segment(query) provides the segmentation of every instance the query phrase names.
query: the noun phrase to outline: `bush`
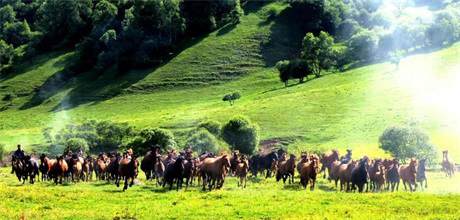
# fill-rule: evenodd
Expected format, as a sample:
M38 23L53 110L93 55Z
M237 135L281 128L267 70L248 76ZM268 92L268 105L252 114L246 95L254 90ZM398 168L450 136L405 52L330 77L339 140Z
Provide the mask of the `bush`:
M88 144L85 139L79 138L71 138L67 140L65 144L66 148L66 151L68 151L70 150L75 153L75 152L79 152L80 149L82 149L85 153L89 151L89 150Z
M379 138L379 147L387 152L391 153L393 157L404 161L404 160L409 158L426 159L432 161L436 159L436 149L430 142L428 135L420 130L413 127L394 126L387 128Z
M236 100L241 98L241 94L238 92L234 92L230 94L226 94L222 99L223 101L227 101L231 104L229 105L233 105L235 101Z
M356 59L363 61L367 61L372 60L375 53L377 49L378 44L378 40L379 40L377 35L371 31L367 30L362 30L356 34L350 39L349 44L349 49Z
M162 151L173 149L176 148L176 143L174 139L174 135L168 130L163 129L159 128L148 128L150 129L145 129L140 132L133 142L130 143L129 146L132 147L135 153L141 155L145 154L151 147L158 145Z
M209 120L204 122L203 122L198 125L198 128L203 128L205 129L212 134L216 136L220 136L221 130L221 125L220 123L216 121Z
M237 150L244 154L252 154L258 145L259 139L258 133L259 129L257 125L252 123L250 120L244 117L239 116L232 119L222 127L222 136L224 140L228 143L233 150Z
M207 130L203 128L193 132L187 140L186 142L186 146L190 146L194 152L202 153L203 152L211 152L215 154L217 154L220 150L219 146L219 142L215 136Z

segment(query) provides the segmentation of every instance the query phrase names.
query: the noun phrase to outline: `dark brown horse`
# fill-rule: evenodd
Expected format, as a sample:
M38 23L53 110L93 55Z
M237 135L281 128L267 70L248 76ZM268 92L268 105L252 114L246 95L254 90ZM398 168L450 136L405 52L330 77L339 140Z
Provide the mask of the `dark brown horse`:
M227 169L231 166L230 161L227 155L223 155L215 158L208 158L204 159L200 165L200 174L201 174L203 190L206 190L206 186L207 184L210 191L213 187L219 189L223 186L227 173Z
M129 188L128 187L128 181L130 181L129 183L129 187L132 187L134 183L134 180L138 174L138 169L139 163L136 157L133 155L131 159L127 157L122 158L119 164L118 169L118 174L116 177L116 184L118 188L120 184L120 180L122 179L124 180L124 184L123 191L124 191Z
M12 160L12 170L16 175L16 176L21 183L21 180L24 185L27 178L27 176L26 165L23 159L17 158L13 155Z
M302 152L300 158L301 158L299 162L297 163L296 168L299 174L300 177L301 170L304 164L308 162L308 154L306 152Z
M149 151L146 154L143 158L141 162L140 169L144 172L146 176L146 180L153 180L155 177L155 164L157 163L158 157L159 155L160 157L159 151L159 147L154 147L156 148L153 148Z
M302 164L302 166L300 170L300 182L302 186L306 189L306 188L309 182L310 184L310 190L313 191L315 186L317 175L320 171L319 170L319 159L318 157L314 155L310 155L308 162Z
M329 180L331 180L331 171L333 162L339 160L339 154L337 150L332 150L332 151L322 154L320 158L320 161L322 165L320 172L323 172L323 178L326 178L326 169L329 175Z
M338 169L338 177L340 181L340 191L345 190L345 191L349 191L350 189L350 184L351 180L352 172L356 165L356 161L350 161L349 163L340 165Z
M452 177L455 173L455 165L454 161L450 158L449 159L448 151L446 150L444 151L443 152L443 159L441 165L442 165L442 169L446 174L447 177Z
M358 163L356 167L352 170L351 177L351 184L352 184L351 188L353 191L357 188L360 193L364 191L364 186L366 185L368 190L368 157L364 156Z
M287 178L289 184L294 183L294 178L296 162L296 156L292 154L291 154L289 159L281 161L279 161L276 176L276 180L278 181L281 179L283 179L283 183L285 183Z
M230 167L230 171L233 176L235 176L236 172L237 165L239 164L239 152L237 151L233 151L232 154L232 158L231 156L230 162L231 166Z
M411 159L410 163L407 165L403 165L399 168L399 172L401 179L403 182L405 190L407 190L406 184L408 184L411 192L416 190L417 185L416 182L416 175L417 171L416 170L417 166L417 162L415 159Z

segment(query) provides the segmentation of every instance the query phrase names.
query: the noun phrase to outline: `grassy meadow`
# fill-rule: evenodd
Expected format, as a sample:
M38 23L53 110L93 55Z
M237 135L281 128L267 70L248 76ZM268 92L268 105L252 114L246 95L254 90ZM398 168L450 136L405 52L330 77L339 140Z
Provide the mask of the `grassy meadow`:
M203 192L200 188L195 186L186 190L174 191L168 191L150 182L145 182L142 174L138 183L124 192L113 184L109 184L103 181L84 183L69 183L57 186L49 182L40 182L33 185L28 184L24 185L20 184L15 177L9 174L9 169L2 168L0 174L0 219L160 219L233 219L237 218L256 219L409 219L457 219L459 215L460 196L453 192L458 192L459 175L450 180L439 173L428 173L429 179L428 188L425 192L409 193L404 191L402 185L399 192L391 193L368 193L360 194L337 192L331 183L320 179L315 192L305 190L298 185L298 177L294 185L285 185L278 183L273 179L250 179L246 189L238 188L234 177L228 178L223 189L210 192Z

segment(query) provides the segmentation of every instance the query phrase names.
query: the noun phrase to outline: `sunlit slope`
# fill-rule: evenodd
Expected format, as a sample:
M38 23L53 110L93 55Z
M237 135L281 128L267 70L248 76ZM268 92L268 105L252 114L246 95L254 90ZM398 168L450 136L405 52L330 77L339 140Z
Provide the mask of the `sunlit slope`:
M434 142L442 149L451 149L454 157L460 159L460 152L457 148L459 133L457 110L458 96L456 86L458 71L460 44L437 52L409 57L403 60L399 68L388 63L365 66L342 73L326 75L299 85L292 81L291 86L286 88L279 81L276 70L268 64L264 57L262 41L269 39L273 23L263 23L263 8L258 12L244 16L240 24L224 32L219 30L191 45L166 64L155 70L136 71L122 77L106 75L99 81L87 79L83 76L61 88L42 103L34 107L19 110L33 95L16 98L13 107L0 113L0 143L5 143L11 149L17 143L33 144L41 141L41 129L49 126L58 127L64 123L81 121L87 119L99 119L130 123L139 128L150 126L172 129L182 144L187 131L206 119L213 119L224 122L234 115L246 115L259 124L262 139L281 138L290 142L290 149L337 149L354 148L356 155L380 156L384 153L377 148L378 137L386 127L398 124L415 123L428 131ZM7 84L18 88L31 86L19 78L26 77L36 84L59 70L60 66L71 54L50 55L50 60L41 61L32 69L23 71L15 77L0 81L2 85ZM222 95L235 90L241 91L242 97L233 107L221 101ZM85 96L84 100L66 110L52 111L65 99L74 100ZM227 78L217 69L225 68L243 72ZM114 90L118 91L101 99L94 98ZM276 4L265 7L281 8L285 6ZM217 73L222 81L211 77ZM239 58L238 53L247 55ZM52 66L49 62L58 62ZM146 75L140 78L138 74Z

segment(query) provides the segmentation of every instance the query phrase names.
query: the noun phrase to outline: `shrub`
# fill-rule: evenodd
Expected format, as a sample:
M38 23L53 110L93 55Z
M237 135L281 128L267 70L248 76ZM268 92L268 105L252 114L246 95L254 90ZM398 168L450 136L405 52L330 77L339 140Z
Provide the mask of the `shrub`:
M210 132L212 134L216 136L220 136L221 130L221 124L219 122L211 120L210 120L202 122L198 126L198 128L203 128Z
M227 101L231 104L229 105L233 105L235 101L236 100L241 98L241 94L238 92L234 92L230 94L226 94L222 99L223 101Z
M258 145L259 139L258 133L259 129L257 125L252 123L249 119L239 116L232 119L222 127L222 136L224 140L228 143L233 150L237 150L245 154L252 154Z
M4 153L5 153L5 149L3 144L0 144L0 161L4 160L3 159Z
M211 152L217 154L220 150L219 146L219 142L215 136L207 130L203 128L202 128L193 132L187 140L186 145L191 147L194 152L202 153L203 152L208 151L206 152Z

